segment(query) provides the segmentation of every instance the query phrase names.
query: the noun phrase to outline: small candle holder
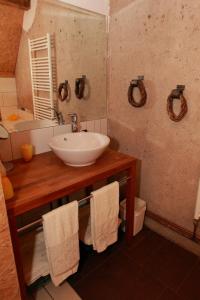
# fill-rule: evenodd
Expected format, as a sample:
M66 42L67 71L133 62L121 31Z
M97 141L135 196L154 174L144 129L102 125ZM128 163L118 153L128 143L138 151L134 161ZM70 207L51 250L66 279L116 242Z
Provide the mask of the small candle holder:
M22 158L23 158L25 162L27 162L31 161L31 160L33 156L33 145L29 144L25 144L21 146L21 150Z

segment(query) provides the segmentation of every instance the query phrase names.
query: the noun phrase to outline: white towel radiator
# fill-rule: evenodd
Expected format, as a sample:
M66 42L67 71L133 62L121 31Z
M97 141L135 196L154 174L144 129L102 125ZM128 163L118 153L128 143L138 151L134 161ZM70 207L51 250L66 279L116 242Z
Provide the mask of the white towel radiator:
M48 32L47 35L39 38L33 39L28 39L29 47L30 67L31 71L32 93L33 100L34 118L37 119L44 119L55 120L54 110L50 109L55 107L56 102L54 99L54 93L56 84L55 83L55 78L53 62L54 61L52 56L53 40L50 34Z

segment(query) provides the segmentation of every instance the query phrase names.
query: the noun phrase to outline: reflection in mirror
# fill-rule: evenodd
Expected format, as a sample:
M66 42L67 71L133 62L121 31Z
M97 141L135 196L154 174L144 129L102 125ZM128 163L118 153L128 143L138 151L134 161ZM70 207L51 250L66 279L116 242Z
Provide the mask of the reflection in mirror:
M0 123L0 139L7 139L9 136L8 132Z
M7 91L3 91L4 95L4 101L0 101L1 118L4 125L10 131L17 131L52 126L56 125L56 113L47 107L54 107L63 117L65 123L69 123L68 113L74 112L78 114L80 121L100 119L106 117L106 63L107 49L106 16L80 9L57 0L38 0L36 10L35 17L31 27L28 31L22 30L17 60L16 59L15 78L11 78L12 84L8 87L11 89L12 99L7 108ZM51 72L53 69L51 86L50 87L53 91L52 103L47 102L48 97L45 91L38 90L48 86L48 78L43 75L46 70L47 62L43 58L39 67L38 77L36 77L36 68L40 57L45 55L45 49L42 50L40 55L33 54L32 56L35 60L31 62L29 44L31 43L33 48L41 44L40 38L49 35L51 36L52 65ZM86 76L83 97L77 98L75 91L77 78L82 78L83 74ZM68 80L67 91L67 97L62 101L58 94L59 85ZM63 99L65 92L62 90L61 94ZM32 62L32 82L31 79L31 64ZM37 41L37 44L32 43L33 40ZM0 87L0 97L2 91ZM37 118L37 122L32 121Z
M7 171L9 171L13 169L13 163L9 162L6 162L2 163L1 160L1 156L0 159L0 172L1 176L5 176ZM1 124L0 125L0 139L7 139L9 138L9 134L5 127Z

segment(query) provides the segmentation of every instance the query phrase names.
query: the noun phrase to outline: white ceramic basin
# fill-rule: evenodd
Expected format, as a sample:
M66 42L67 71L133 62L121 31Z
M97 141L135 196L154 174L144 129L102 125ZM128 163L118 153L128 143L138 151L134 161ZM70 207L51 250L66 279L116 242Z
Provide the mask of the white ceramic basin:
M57 156L66 164L72 166L79 167L86 166L94 164L97 158L103 153L110 142L110 139L106 136L98 133L86 132L80 132L76 133L69 133L53 137L49 144L50 147Z

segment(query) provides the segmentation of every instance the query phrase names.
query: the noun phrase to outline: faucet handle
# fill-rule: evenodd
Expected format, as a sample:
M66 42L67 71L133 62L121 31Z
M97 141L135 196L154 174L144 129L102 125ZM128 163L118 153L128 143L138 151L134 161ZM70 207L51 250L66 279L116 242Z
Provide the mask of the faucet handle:
M77 113L69 113L67 114L71 117L72 121L77 122L78 118L78 117Z

